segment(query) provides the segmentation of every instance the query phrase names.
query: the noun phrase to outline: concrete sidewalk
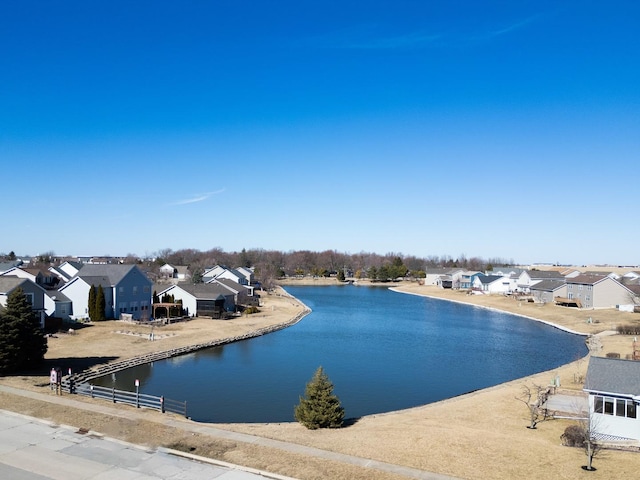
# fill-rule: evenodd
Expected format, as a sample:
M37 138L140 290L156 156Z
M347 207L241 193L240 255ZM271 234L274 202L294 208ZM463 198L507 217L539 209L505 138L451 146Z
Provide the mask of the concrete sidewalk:
M162 449L156 451L70 427L58 425L0 409L0 478L15 480L43 480L47 479L66 480L150 480L154 479L163 480L191 479L196 480L251 480L264 479L265 475L248 472L230 465L219 465L175 455L171 451ZM278 475L270 477L284 479Z
M456 480L452 477L433 473L409 467L339 453L262 437L220 429L208 424L200 424L196 422L178 420L168 415L158 414L153 421L181 430L227 440L253 444L300 454L387 472L410 478L425 480ZM16 395L67 406L73 408L96 412L111 416L127 418L131 420L137 420L142 418L135 409L119 409L99 400L89 403L74 400L73 395L54 396L0 385L0 391ZM12 478L6 477L0 475L0 478ZM149 421L149 416L144 418Z

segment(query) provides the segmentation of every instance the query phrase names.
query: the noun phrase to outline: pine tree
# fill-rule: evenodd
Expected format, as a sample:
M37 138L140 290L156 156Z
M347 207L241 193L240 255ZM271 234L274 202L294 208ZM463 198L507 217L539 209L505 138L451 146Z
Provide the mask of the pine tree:
M47 341L42 331L37 317L31 308L22 289L17 287L8 297L5 313L0 318L0 372L8 372L37 365L43 361L47 348Z
M338 398L333 392L333 385L321 366L316 371L313 377L307 385L305 391L305 397L300 397L300 402L294 409L294 418L309 429L328 428L338 428L342 426L344 419L344 410Z
M89 291L88 298L88 313L91 320L97 320L96 309L96 287L92 284Z
M97 289L96 296L95 304L96 320L99 321L103 321L106 319L105 312L106 302L104 292L102 285L99 285Z

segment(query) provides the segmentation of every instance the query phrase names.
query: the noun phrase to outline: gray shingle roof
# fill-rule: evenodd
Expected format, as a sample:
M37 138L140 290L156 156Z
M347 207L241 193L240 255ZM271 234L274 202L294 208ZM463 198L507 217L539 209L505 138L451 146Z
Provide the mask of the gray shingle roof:
M180 288L194 296L196 299L205 300L213 300L217 299L219 295L226 296L231 295L230 291L219 284L180 284L175 287Z
M564 279L564 276L560 272L556 271L545 271L531 270L527 272L531 279Z
M0 293L5 294L11 291L25 282L30 281L24 278L20 278L16 276L0 276Z
M106 264L89 264L83 266L77 274L77 276L83 278L87 283L92 284L87 279L87 277L91 277L95 278L102 277L106 277L111 282L109 286L117 285L136 265Z
M584 388L585 391L608 393L626 395L640 396L640 361L617 359L601 357L591 357L589 363Z
M531 290L542 291L553 291L567 284L564 279L552 280L547 279L540 282L530 287Z

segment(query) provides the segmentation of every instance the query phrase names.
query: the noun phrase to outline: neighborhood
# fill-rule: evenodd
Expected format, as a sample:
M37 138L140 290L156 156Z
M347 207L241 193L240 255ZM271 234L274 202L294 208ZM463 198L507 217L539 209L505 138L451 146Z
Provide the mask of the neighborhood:
M162 265L156 284L137 265L101 262L84 262L80 259L67 261L47 269L30 268L17 261L0 264L0 308L6 306L7 297L17 288L21 288L39 319L42 328L53 329L65 322L83 321L90 320L89 298L91 289L100 289L104 298L104 319L148 320L171 315L223 318L241 311L247 306L259 306L259 297L255 292L256 284L253 270L244 267L233 269L220 265L206 269L202 277L202 283L192 284L188 268L183 266Z

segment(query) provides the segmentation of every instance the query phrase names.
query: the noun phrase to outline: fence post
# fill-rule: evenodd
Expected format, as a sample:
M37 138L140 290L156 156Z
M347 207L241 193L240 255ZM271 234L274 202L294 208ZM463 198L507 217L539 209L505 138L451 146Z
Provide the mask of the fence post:
M113 403L116 403L115 394L115 388L112 388L112 399Z
M94 388L94 386L92 385L90 385L90 397L93 398L94 398L93 392Z
M164 402L164 398L162 395L160 398L160 405L161 413L165 413Z

